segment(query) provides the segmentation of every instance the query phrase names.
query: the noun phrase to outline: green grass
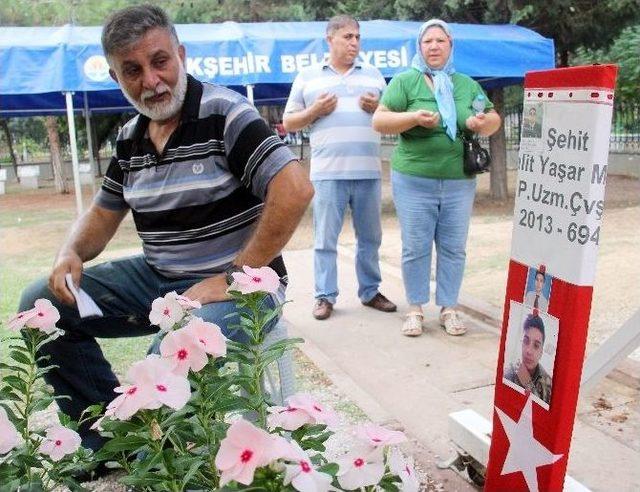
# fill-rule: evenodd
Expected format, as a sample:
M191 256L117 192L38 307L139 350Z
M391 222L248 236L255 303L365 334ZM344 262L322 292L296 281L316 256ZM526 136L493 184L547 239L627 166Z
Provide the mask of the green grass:
M50 273L55 255L75 216L75 210L57 204L52 195L51 208L34 210L35 207L12 210L5 206L0 206L0 225L4 244L5 238L18 237L28 238L19 247L19 252L9 256L5 253L0 258L0 339L10 334L4 323L17 312L21 292L33 281ZM118 375L122 376L133 361L143 358L153 337L135 337L123 339L104 339L98 340L105 355ZM120 250L128 250L140 246L140 241L136 233L131 219L127 218L107 249L107 254L114 255ZM4 345L0 348L0 361L6 362L7 354Z

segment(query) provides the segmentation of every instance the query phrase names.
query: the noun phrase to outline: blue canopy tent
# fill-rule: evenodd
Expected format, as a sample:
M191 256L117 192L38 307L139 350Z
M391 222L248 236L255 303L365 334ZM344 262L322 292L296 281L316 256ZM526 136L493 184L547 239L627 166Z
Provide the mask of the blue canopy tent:
M95 111L120 111L132 109L109 75L100 44L101 27L85 27L66 25L62 27L5 27L0 30L0 116L25 116L41 114L71 113L84 110L86 116ZM226 22L219 24L176 25L180 40L185 45L187 54L187 71L201 80L231 87L245 94L257 104L277 104L285 101L294 78L300 68L323 59L327 48L324 41L326 22L291 22L245 23ZM451 24L454 38L456 69L477 79L486 87L504 86L519 82L527 71L554 67L554 42L526 28L513 25L477 25ZM361 22L361 59L378 67L387 79L408 67L415 50L415 37L420 23L378 20ZM73 158L76 135L71 135ZM70 118L70 132L76 132Z

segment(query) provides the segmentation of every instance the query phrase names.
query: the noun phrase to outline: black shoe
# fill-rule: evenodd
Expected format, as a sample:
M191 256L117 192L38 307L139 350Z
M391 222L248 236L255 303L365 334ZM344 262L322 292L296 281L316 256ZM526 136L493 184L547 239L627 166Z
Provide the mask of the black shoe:
M394 312L397 310L397 306L385 297L385 296L378 292L371 300L361 303L364 305L383 312Z

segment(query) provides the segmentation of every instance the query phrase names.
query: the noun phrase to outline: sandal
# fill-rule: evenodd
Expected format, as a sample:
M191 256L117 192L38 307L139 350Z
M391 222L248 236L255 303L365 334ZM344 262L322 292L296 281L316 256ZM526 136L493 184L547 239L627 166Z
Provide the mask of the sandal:
M444 308L440 314L440 322L441 326L445 329L446 333L452 336L459 336L464 335L467 331L467 329L462 321L459 317L457 312L452 308Z
M412 312L407 314L403 323L401 331L404 336L415 337L421 335L423 331L422 325L423 317L423 313Z

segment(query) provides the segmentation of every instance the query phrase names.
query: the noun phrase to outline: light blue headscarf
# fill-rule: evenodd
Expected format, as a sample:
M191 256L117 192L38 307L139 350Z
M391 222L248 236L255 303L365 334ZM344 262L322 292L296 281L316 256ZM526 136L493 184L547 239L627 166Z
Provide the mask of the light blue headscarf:
M443 126L448 136L454 141L456 137L457 125L457 116L453 93L453 84L450 77L455 71L453 63L453 41L450 55L444 66L437 70L432 68L427 65L421 51L421 41L428 28L436 26L440 27L451 40L452 38L449 27L446 22L439 19L431 19L423 24L420 28L417 39L416 46L416 53L412 60L412 68L426 74L430 75L434 83L434 89L436 101Z

